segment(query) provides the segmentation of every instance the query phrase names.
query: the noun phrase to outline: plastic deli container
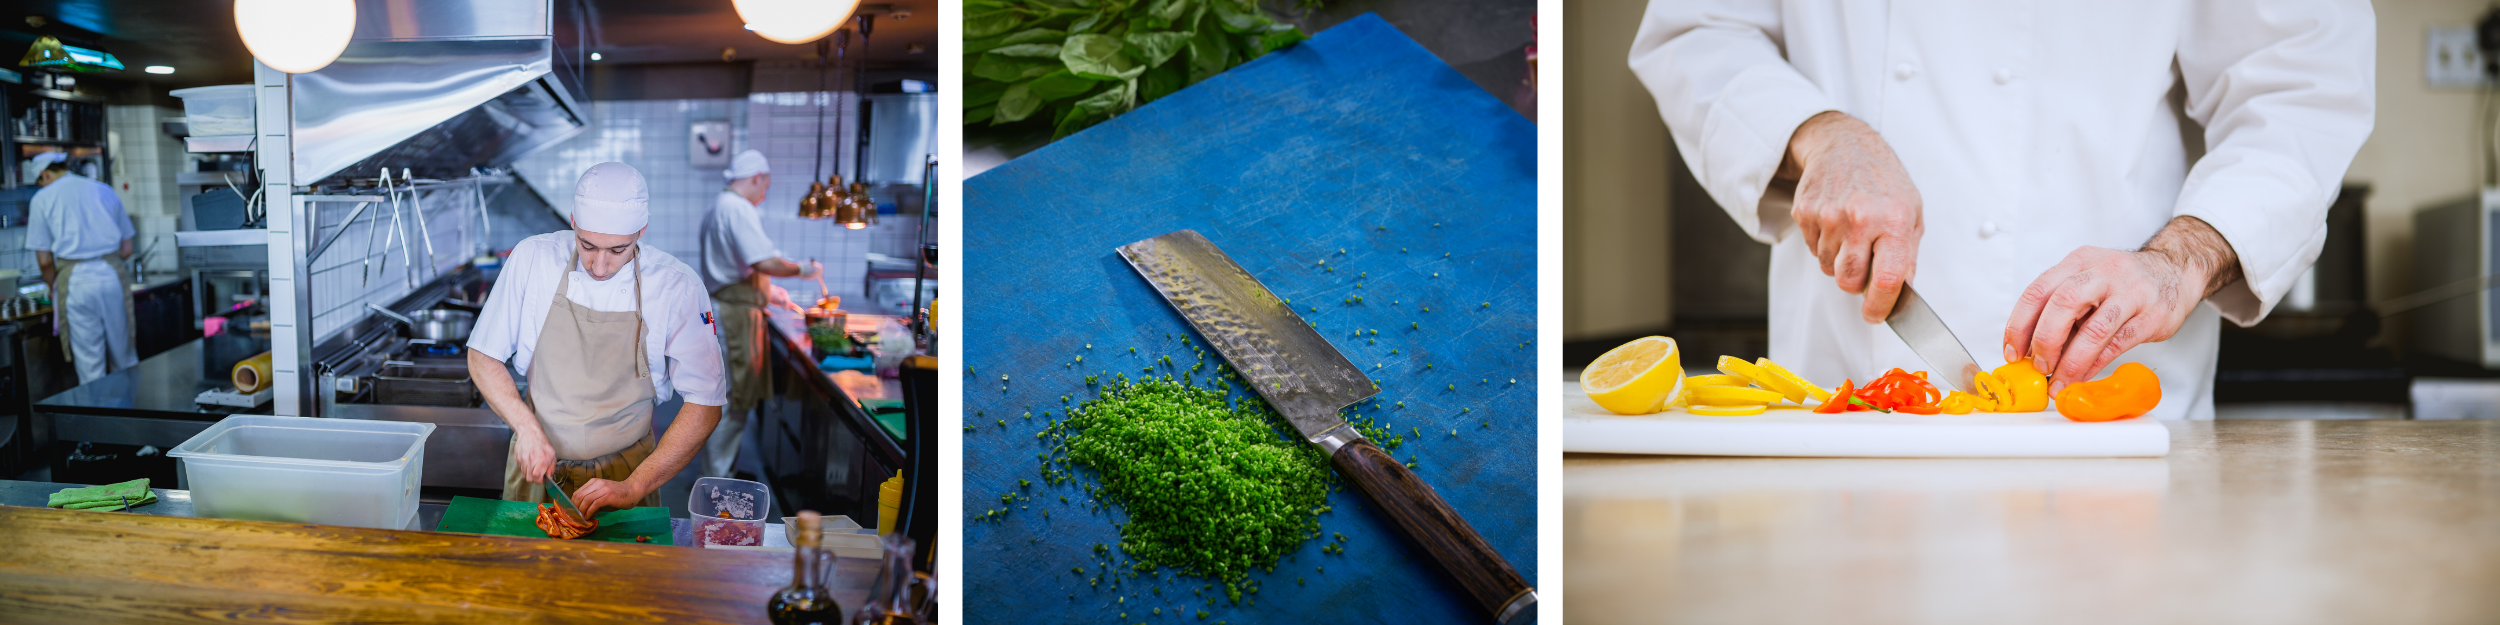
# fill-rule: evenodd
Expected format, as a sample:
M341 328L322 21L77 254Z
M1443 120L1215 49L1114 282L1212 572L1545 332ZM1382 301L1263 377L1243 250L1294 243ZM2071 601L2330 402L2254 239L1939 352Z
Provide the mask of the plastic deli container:
M237 415L225 418L166 454L179 460L179 476L191 495L196 513L204 517L308 523L391 529L408 528L417 513L425 443L436 425L424 423L274 416Z
M761 546L766 520L772 511L771 495L765 485L751 481L712 477L705 477L697 480L689 495L688 510L694 522L693 536L698 545Z
M169 93L183 100L187 124L191 135L203 137L212 136L251 135L256 133L255 108L252 86L247 84L203 87L175 90Z

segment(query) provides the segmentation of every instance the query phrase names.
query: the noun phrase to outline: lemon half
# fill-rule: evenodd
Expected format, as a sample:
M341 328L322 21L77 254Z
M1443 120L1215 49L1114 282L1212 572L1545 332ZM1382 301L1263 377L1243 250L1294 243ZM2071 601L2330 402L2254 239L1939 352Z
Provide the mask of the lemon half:
M1655 413L1682 392L1684 384L1679 352L1673 338L1649 336L1621 345L1603 354L1582 371L1581 388L1599 406L1617 414L1630 415Z

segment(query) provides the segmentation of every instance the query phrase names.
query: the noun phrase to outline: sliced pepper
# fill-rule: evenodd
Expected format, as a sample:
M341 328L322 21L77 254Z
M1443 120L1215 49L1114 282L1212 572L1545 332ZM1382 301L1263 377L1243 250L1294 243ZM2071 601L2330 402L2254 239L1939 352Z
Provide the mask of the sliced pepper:
M1838 414L1847 409L1855 398L1853 394L1855 386L1853 380L1844 380L1844 384L1839 387L1828 400L1822 402L1811 411L1820 414Z

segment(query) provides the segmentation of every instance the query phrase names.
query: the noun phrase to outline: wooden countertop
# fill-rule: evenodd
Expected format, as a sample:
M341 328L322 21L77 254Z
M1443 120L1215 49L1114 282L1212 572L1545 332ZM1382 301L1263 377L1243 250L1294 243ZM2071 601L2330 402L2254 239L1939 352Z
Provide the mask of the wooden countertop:
M602 622L765 623L768 598L791 580L789 555L638 545L0 506L0 604L0 619L46 622L150 622L257 619L317 622ZM872 572L844 565L833 580L845 610L857 608Z
M2173 453L2160 459L2016 460L1685 458L1570 454L1564 460L1565 611L1572 623L2490 623L2500 616L2500 421L2226 421L2172 424Z

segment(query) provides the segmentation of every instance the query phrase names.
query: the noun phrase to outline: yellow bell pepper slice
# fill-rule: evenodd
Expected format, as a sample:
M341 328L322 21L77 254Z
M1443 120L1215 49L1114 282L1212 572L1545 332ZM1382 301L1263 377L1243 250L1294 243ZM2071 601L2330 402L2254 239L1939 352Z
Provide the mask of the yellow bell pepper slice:
M1993 374L2003 391L2000 397L1998 412L2036 412L2046 410L2050 400L2047 377L2033 367L2029 359L2021 359L1994 370Z

